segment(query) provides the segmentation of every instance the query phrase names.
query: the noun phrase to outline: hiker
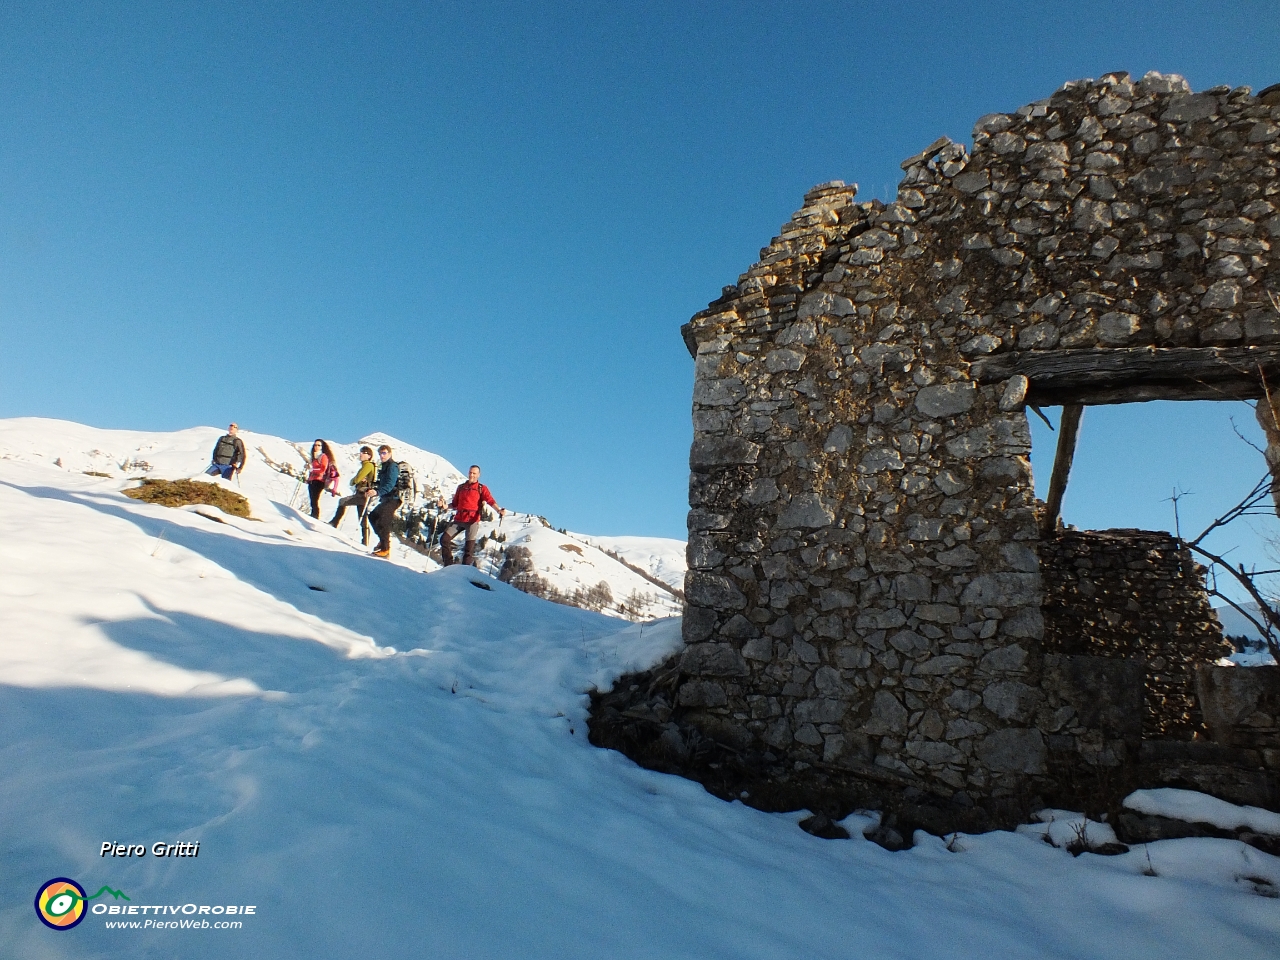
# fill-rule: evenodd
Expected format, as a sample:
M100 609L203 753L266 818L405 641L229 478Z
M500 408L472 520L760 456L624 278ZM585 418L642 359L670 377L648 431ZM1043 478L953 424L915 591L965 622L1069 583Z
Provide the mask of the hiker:
M369 502L375 494L373 490L377 471L373 463L374 451L368 446L361 446L359 450L360 467L357 473L349 482L355 493L339 500L335 515L329 524L338 529L347 507L356 506L360 523L362 545L367 545L368 535L368 523L366 517Z
M321 439L316 439L313 444L306 480L310 497L311 515L314 519L320 519L319 498L326 486L337 479L337 472L335 458L329 445Z
M236 474L241 472L246 461L245 447L242 440L237 436L238 426L234 422L229 425L228 430L216 443L211 457L211 463L206 471L206 475L219 475L223 479L229 480Z
M374 531L378 537L378 543L372 555L385 558L389 556L391 528L394 515L401 505L401 500L397 486L400 475L399 467L392 457L391 448L386 444L378 446L378 454L380 462L375 487L375 491L379 498L379 502L369 515Z
M479 482L480 472L479 465L472 465L469 469L467 482L459 485L449 506L454 512L454 518L441 531L440 539L442 562L446 567L455 563L452 539L465 529L465 543L462 564L475 565L475 548L485 504L492 506L501 516L505 516L505 510L497 505L488 488ZM447 505L441 496L437 502L442 509Z

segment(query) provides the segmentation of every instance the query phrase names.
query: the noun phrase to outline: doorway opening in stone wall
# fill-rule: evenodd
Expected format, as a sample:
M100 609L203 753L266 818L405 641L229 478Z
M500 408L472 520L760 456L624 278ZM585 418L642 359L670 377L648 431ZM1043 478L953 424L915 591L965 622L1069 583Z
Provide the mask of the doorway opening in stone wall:
M1083 531L1130 529L1168 532L1192 540L1248 495L1267 474L1265 439L1250 401L1152 401L1140 403L1090 405L1081 411L1073 458L1059 513L1063 525ZM1280 568L1280 529L1270 496L1265 496L1257 509L1207 536L1205 548L1248 570L1265 571ZM1037 498L1047 500L1066 408L1043 409L1054 430L1031 410L1027 411L1033 439L1032 460ZM1258 632L1220 598L1212 598L1228 636L1253 636ZM1217 569L1210 583L1247 610L1257 610L1252 600L1232 577ZM1257 582L1270 596L1280 585L1280 576L1258 576ZM1197 562L1210 566L1204 557L1196 557ZM1262 650L1260 663L1269 660Z

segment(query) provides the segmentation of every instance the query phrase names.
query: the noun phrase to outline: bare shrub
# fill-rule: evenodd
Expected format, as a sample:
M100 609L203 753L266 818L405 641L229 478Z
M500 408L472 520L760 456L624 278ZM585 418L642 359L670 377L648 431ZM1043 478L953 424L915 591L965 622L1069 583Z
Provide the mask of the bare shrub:
M175 480L144 479L140 486L122 491L124 495L145 502L170 507L190 505L211 505L230 515L248 519L250 515L249 501L240 494L213 483L188 480Z

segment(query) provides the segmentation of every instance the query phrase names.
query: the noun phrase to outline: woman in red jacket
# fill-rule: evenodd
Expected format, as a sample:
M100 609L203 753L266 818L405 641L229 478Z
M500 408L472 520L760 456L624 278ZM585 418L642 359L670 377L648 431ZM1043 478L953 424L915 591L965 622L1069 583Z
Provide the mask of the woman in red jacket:
M319 500L321 494L329 480L330 467L336 462L332 451L326 442L321 439L316 439L312 447L307 480L311 509L311 516L316 519L320 518Z

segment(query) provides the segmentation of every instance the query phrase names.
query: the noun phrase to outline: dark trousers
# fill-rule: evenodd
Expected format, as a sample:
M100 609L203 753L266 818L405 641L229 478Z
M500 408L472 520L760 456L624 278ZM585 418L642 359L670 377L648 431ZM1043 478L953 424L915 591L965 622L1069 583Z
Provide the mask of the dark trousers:
M476 542L478 538L480 522L478 520L470 524L463 524L452 522L446 525L441 532L440 539L442 561L444 566L449 566L455 562L453 552L453 539L464 530L466 534L462 564L474 565L475 559L474 555Z
M314 480L307 483L310 498L311 510L311 516L316 519L320 519L319 499L326 485L325 480Z
M330 523L335 528L339 526L347 508L352 506L356 507L361 527L361 537L362 543L367 545L368 535L368 525L366 521L366 510L369 499L369 495L365 493L358 493L340 499L334 516Z
M371 524L378 538L377 550L384 550L389 548L392 522L394 515L401 505L401 501L399 497L393 495L381 498L378 504L369 514Z

